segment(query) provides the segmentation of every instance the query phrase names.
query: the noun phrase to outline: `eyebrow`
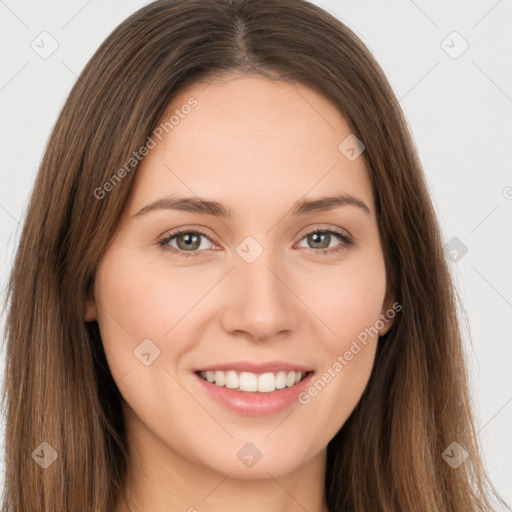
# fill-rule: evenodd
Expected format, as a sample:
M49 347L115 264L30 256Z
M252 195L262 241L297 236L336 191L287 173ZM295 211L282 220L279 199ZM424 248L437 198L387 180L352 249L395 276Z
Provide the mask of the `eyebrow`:
M188 197L170 196L155 201L145 206L132 216L135 217L153 211L162 209L167 210L177 210L214 216L229 219L234 218L234 211L228 208L219 202L205 200L198 197ZM369 215L373 214L370 209L362 200L348 194L333 195L325 196L315 199L302 199L298 201L292 206L291 213L294 216L300 216L315 212L319 212L331 210L343 206L354 206L362 210Z

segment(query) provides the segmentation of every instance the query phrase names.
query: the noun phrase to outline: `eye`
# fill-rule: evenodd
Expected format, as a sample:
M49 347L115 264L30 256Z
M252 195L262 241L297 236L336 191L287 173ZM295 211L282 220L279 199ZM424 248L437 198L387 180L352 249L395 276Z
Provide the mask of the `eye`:
M320 249L315 251L323 254L337 253L345 249L354 244L353 240L348 236L340 231L332 229L317 229L306 234L301 240L305 239L307 243L312 245L311 249ZM333 236L342 241L337 245L331 246L330 244L333 240Z
M206 247L202 244L201 237L211 241L207 234L199 230L183 229L172 233L159 240L157 244L162 250L173 252L184 258L199 256L206 249L212 247ZM342 232L334 229L317 229L306 234L301 240L305 240L314 247L308 248L323 254L337 253L345 249L354 244L353 240L348 236ZM333 240L333 236L342 241L333 247L330 245Z
M205 249L201 242L201 238L203 237L209 240L208 236L204 232L197 230L192 230L179 230L167 236L158 242L158 246L165 250L178 253L180 257L193 257L199 255L201 251L197 249ZM175 242L177 246L171 244Z

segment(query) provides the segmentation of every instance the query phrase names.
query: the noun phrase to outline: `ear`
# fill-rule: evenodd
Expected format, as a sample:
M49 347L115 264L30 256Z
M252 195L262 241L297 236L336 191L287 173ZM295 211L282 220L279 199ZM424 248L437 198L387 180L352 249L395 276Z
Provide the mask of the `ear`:
M403 307L391 296L388 289L379 318L383 326L379 331L379 336L385 335L391 328L395 322L395 318L397 314Z
M94 297L94 287L92 283L88 290L86 299L84 304L85 308L84 321L89 322L93 321L97 319L97 310L96 303Z

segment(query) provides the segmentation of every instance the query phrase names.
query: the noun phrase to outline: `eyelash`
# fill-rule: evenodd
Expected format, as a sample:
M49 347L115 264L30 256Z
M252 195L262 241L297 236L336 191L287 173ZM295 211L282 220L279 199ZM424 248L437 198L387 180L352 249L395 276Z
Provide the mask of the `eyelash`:
M199 229L181 229L166 236L158 241L157 244L162 250L177 253L179 257L186 258L199 256L203 251L197 251L188 253L185 251L171 247L168 244L171 240L183 234L198 234L205 237L211 241L208 235ZM306 236L318 233L325 233L339 237L342 242L334 248L317 250L309 248L314 251L326 255L338 253L355 244L352 239L340 231L333 229L315 229L315 230L305 233L301 240Z

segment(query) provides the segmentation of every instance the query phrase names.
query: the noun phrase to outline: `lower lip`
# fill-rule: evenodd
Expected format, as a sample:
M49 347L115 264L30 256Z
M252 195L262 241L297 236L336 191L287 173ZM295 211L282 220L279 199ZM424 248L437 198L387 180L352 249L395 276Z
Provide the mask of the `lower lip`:
M214 399L229 409L243 415L252 416L261 416L276 413L285 409L298 401L298 395L306 389L312 379L314 372L310 372L305 378L301 380L298 384L268 393L250 392L237 391L233 389L219 386L203 379L198 374L194 374L200 382L204 389L209 392Z

